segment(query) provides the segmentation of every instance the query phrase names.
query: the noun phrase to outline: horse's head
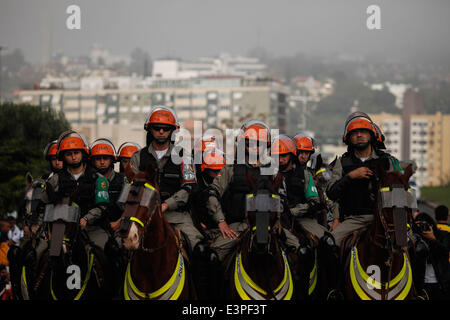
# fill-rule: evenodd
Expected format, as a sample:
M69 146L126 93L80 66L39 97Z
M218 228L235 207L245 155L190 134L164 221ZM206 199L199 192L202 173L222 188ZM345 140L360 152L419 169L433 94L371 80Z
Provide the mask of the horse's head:
M45 181L42 179L38 179L34 180L31 174L28 172L25 177L27 185L25 189L25 194L24 198L25 204L25 214L29 216L35 214L38 209L42 196L42 194L45 188Z
M409 165L403 173L396 171L388 171L389 165L389 161L381 161L377 166L377 176L379 180L378 185L378 220L383 227L386 240L394 247L399 248L406 246L407 242L407 224L412 222L412 209L417 208L417 203L414 192L409 186L408 182L413 172L412 165Z
M281 207L281 202L278 193L279 188L283 180L282 174L278 173L271 183L271 188L261 188L249 173L247 175L247 179L253 191L253 193L246 195L246 213L251 235L251 241L249 251L257 253L266 253L270 251L271 235L278 232Z
M155 213L161 216L162 215L160 207L159 194L156 183L156 168L150 163L145 171L141 171L135 174L128 165L125 172L130 184L125 184L118 201L124 206L119 234L124 240L124 245L127 250L137 250L142 242L144 230L150 224Z

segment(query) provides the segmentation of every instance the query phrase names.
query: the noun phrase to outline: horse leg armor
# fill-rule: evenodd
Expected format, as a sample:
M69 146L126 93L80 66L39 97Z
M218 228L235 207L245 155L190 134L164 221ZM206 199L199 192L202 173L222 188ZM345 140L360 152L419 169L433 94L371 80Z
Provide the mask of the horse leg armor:
M219 298L222 275L222 268L217 254L215 250L211 249L207 241L203 240L197 244L194 248L192 256L192 266L193 278L199 300L214 300Z
M341 275L340 268L340 262L339 247L335 243L333 236L329 233L325 232L324 236L319 239L318 251L319 271L320 275L319 278L322 283L320 287L322 288L321 297L322 299L331 300L342 300L342 295L339 291L340 275Z

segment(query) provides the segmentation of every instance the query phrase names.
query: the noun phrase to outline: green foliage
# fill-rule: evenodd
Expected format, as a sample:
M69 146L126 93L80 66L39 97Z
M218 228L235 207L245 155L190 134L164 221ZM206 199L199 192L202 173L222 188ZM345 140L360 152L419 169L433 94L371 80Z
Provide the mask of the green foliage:
M450 200L449 196L450 192L450 185L446 185L448 186L436 187L422 187L421 190L421 194L422 198L427 200L441 204L450 207Z
M48 165L43 156L43 150L50 141L57 139L60 133L70 128L69 124L62 114L59 114L49 107L42 108L37 106L25 105L14 105L10 103L0 105L0 181L0 215L13 210L19 211L19 206L23 196L23 192L26 185L25 180L25 175L28 171L32 173L33 177L38 177L44 174L48 169Z
M343 73L335 73L336 85L333 94L321 100L315 109L311 114L307 122L308 129L315 132L319 143L329 142L334 143L341 140L345 121L351 110L351 107L357 105L357 110L369 113L378 113L382 112L393 113L399 113L400 111L395 105L395 96L390 93L385 87L383 90L374 90L353 78L347 78Z

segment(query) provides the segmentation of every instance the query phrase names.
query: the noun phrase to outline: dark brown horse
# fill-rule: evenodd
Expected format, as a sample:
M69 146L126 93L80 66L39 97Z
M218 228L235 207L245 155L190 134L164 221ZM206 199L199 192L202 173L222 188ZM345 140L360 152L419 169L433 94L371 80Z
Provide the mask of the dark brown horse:
M179 237L164 217L161 208L160 196L156 180L156 169L150 164L145 171L136 174L127 166L126 175L131 184L125 187L119 199L124 205L124 209L119 234L124 240L124 246L132 253L127 266L124 283L124 299L129 300L164 300L191 299L195 298L195 291L191 281L186 257Z
M280 207L280 199L277 194L283 178L280 172L272 181L272 185L267 188L263 188L248 174L247 179L253 190L252 194L247 194L247 213L248 229L242 233L237 249L229 258L230 263L226 273L226 282L228 286L228 297L232 299L253 300L290 300L293 296L294 285L291 270L286 255L280 246L279 239L281 228L279 221Z
M412 222L411 209L416 207L415 200L409 188L408 181L412 174L412 165L408 166L403 174L397 171L386 172L387 164L377 166L378 188L379 186L377 206L374 215L374 220L365 232L359 234L355 233L351 239L349 238L342 244L350 249L345 266L345 299L378 300L404 300L413 298L413 284L411 262L408 252L407 224Z

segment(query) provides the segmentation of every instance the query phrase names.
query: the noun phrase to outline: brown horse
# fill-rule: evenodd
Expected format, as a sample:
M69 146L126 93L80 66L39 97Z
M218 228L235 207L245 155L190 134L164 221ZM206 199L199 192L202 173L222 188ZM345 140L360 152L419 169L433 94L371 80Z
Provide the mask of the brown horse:
M411 261L408 251L407 224L412 222L411 208L416 208L415 199L409 188L408 181L412 174L412 165L408 166L403 174L397 171L386 172L387 163L381 163L377 168L378 185L379 189L377 205L374 215L374 220L369 226L367 230L360 233L355 233L343 242L343 246L350 249L345 266L345 299L378 300L404 300L413 298L413 285Z
M126 271L124 283L124 299L129 300L164 300L191 299L195 298L195 291L191 281L186 258L180 239L163 215L161 208L161 202L156 179L156 170L150 163L144 172L135 173L127 166L126 173L127 179L132 183L123 188L119 201L124 204L124 208L119 234L124 240L124 246L131 254Z
M226 281L228 288L228 295L229 299L256 300L290 300L293 295L294 285L291 270L286 255L280 246L279 239L281 228L279 220L280 204L280 199L277 194L283 178L280 172L272 181L272 185L267 188L260 188L251 176L247 173L247 179L254 192L247 195L247 219L249 227L242 234L235 252L227 258L228 266L226 273Z

